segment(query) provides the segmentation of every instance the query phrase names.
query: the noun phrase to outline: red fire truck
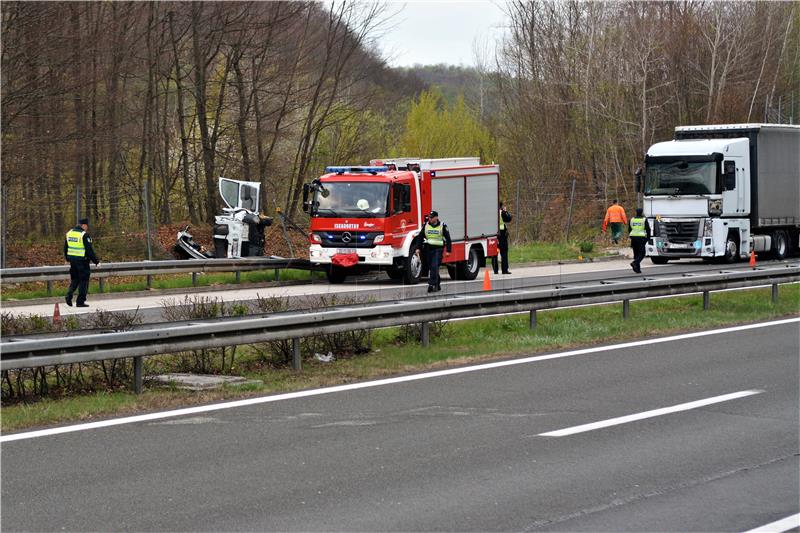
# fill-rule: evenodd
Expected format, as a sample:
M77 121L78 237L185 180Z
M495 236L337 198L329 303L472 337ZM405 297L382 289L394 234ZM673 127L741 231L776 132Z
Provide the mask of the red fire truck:
M304 187L303 209L311 215L309 241L310 262L325 265L330 283L342 283L348 276L374 270L385 270L390 278L409 284L416 284L425 270L424 254L416 255L414 240L424 225L426 215L435 209L448 228L452 241L452 251L444 254L443 261L452 279L474 280L487 260L497 256L499 165L480 165L479 158L466 157L447 159L400 159L371 161L370 166L328 167L325 174Z

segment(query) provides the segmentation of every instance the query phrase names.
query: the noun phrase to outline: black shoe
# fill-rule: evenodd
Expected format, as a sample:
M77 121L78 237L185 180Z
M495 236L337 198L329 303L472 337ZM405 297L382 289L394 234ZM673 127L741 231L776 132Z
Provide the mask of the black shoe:
M501 273L505 275L511 274L511 272L509 271L505 271Z
M437 292L441 291L441 287L437 285L435 289L436 293Z
M80 303L76 304L76 307L89 307L89 305L85 303Z
M65 301L68 306L72 307L72 299L69 297L65 297Z
M493 271L493 272L496 276L499 272L497 271Z
M430 285L429 285L427 289L428 294L429 293L434 292L434 287Z
M635 264L636 263L632 262L628 264L635 270L636 268Z

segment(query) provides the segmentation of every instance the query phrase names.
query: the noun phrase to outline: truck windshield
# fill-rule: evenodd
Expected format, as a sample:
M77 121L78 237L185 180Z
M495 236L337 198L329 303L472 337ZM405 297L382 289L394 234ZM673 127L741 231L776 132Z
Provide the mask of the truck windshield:
M646 170L645 195L692 195L715 194L719 192L717 176L717 163L713 161L705 162L694 162L682 160L677 160L672 162L649 162Z
M389 184L385 182L328 182L321 185L314 195L313 216L333 218L352 217L366 217L375 218L387 216L387 211L389 191Z

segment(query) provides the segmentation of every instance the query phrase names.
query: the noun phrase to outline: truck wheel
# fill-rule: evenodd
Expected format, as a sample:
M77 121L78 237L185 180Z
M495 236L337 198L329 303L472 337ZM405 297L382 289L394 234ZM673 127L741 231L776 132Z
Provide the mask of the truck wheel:
M409 249L409 256L404 259L404 266L402 276L403 283L407 285L412 285L417 284L420 280L422 268L422 258L416 255L414 246Z
M775 231L772 236L772 254L775 259L783 260L788 254L788 239L784 231Z
M660 265L664 265L668 263L669 259L669 258L657 256L651 256L650 259L653 264Z
M403 271L400 269L393 266L391 267L387 267L386 272L388 276L391 280L398 281L403 278Z
M326 270L326 275L329 283L334 284L340 284L344 282L347 277L347 273L342 269L338 267L331 265Z
M727 239L726 244L725 254L723 260L726 263L733 263L739 260L739 244L737 240L736 235L729 235Z
M450 279L455 281L459 279L458 276L458 269L456 265L454 264L447 264L444 266L446 266Z
M466 261L459 262L456 267L458 279L470 281L476 279L480 268L481 253L479 251L478 247L474 246L470 248Z

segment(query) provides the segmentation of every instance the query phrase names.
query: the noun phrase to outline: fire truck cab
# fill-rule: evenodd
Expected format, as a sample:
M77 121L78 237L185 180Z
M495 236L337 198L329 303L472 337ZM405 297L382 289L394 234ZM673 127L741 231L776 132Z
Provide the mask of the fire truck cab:
M371 161L369 166L348 166L328 167L325 174L304 187L303 209L311 215L309 259L313 263L325 265L330 283L341 283L350 275L360 274L373 270L385 270L390 278L415 285L426 270L423 254L416 256L414 239L421 231L428 213L435 209L448 227L452 241L452 251L444 254L443 261L452 279L475 279L488 258L497 256L499 165L481 165L478 158L464 157L447 159L426 159L408 158Z

